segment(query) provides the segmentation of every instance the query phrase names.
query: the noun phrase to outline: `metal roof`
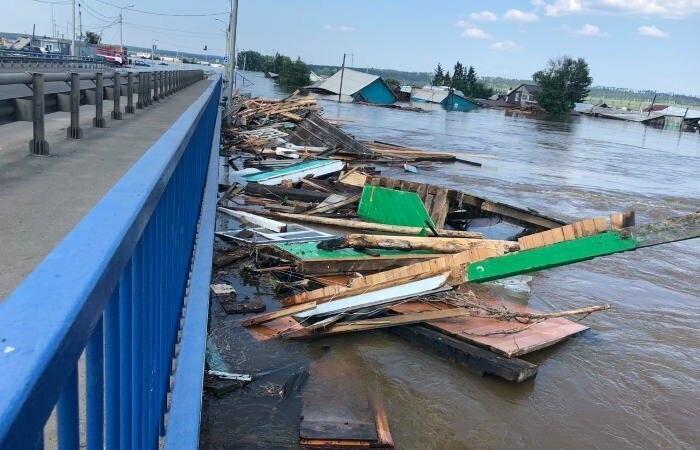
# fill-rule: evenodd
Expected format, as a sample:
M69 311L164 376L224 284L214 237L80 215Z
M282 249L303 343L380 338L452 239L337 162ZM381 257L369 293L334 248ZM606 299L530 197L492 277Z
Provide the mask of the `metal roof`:
M341 72L343 72L342 77L342 94L351 96L381 77L361 72L351 69L345 68L344 71L340 70L330 77L320 82L315 83L312 87L314 89L319 89L338 94L340 89Z

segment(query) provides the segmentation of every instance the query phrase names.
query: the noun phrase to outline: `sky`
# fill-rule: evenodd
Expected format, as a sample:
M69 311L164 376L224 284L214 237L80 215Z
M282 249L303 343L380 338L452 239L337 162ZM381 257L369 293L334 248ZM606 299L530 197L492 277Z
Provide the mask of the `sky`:
M483 1L449 0L416 1L364 0L239 0L237 47L266 53L279 52L312 64L340 65L344 53L348 54L349 65L415 71L432 71L438 62L450 69L457 60L475 67L479 75L526 79L545 65L548 59L564 55L583 58L588 62L595 85L700 95L700 59L696 55L700 34L700 0L501 0ZM116 6L134 6L123 10L124 44L148 47L155 42L159 48L198 52L206 45L210 54L223 54L230 1L223 0L78 0L82 14L83 30L102 30L104 42L119 43L119 26L114 22L120 10ZM66 0L26 0L21 7L5 9L0 17L0 31L30 33L35 23L38 34L52 34L51 10L59 33L67 35L72 5ZM199 17L179 17L148 14L203 14Z

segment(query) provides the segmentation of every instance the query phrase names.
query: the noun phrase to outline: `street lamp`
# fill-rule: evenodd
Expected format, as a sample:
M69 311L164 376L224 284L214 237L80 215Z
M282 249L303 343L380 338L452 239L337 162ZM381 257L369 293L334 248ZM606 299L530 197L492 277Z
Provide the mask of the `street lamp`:
M154 39L152 45L152 50L151 59L154 60L155 60L155 52L157 47L155 43L160 41L156 39Z

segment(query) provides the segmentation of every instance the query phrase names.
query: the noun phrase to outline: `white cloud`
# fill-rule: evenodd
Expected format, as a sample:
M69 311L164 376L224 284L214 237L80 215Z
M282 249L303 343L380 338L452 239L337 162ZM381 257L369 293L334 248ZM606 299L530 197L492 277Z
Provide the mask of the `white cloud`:
M339 26L330 25L326 24L328 25L324 25L323 29L328 31L347 32L351 32L355 31L355 28L353 27L343 25Z
M491 45L489 48L493 50L502 51L515 51L521 49L521 47L512 41L508 40L507 41L497 42Z
M495 21L497 20L497 16L493 13L489 11L483 11L476 13L472 13L469 15L469 19L475 21Z
M517 9L510 9L503 15L503 19L512 21L529 22L534 22L540 20L536 13L525 12Z
M598 26L589 24L585 24L582 28L574 31L574 35L575 34L583 36L596 37L604 37L610 35L606 32L602 32Z
M667 38L670 36L669 33L663 31L652 25L653 26L640 26L638 29L638 34L645 36L653 37L658 38Z
M557 0L553 3L544 5L546 15L551 16L561 16L583 12L584 6L580 0Z
M573 14L590 13L625 14L647 16L658 16L668 18L683 18L700 12L700 0L555 0L547 2L543 0L532 0L533 6L544 8L545 15L552 16L564 16Z
M469 22L464 20L460 20L454 25L461 28L468 28L474 26Z
M491 39L492 36L483 30L478 28L472 27L473 28L468 28L463 31L462 36L467 37L479 39Z

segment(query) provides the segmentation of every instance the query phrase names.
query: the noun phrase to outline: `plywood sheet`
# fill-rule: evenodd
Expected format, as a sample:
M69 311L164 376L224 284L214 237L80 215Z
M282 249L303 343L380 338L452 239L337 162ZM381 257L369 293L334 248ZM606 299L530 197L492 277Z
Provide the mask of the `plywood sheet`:
M555 318L546 320L515 334L504 334L488 336L477 336L498 331L510 330L524 326L515 322L507 322L489 318L469 317L459 317L428 322L427 326L449 335L489 349L497 353L510 357L526 354L552 345L566 338L588 329L588 327L564 318ZM445 304L437 303L427 303L415 301L392 306L391 310L401 313L409 313L427 311L438 308L442 309L451 307ZM540 312L523 305L510 301L480 296L479 300L488 306L496 307L503 305L510 310L534 313Z
M434 222L427 211L429 208L418 195L414 193L373 186L364 186L357 213L359 217L373 222L394 225L420 227L426 227L426 220L435 228Z

